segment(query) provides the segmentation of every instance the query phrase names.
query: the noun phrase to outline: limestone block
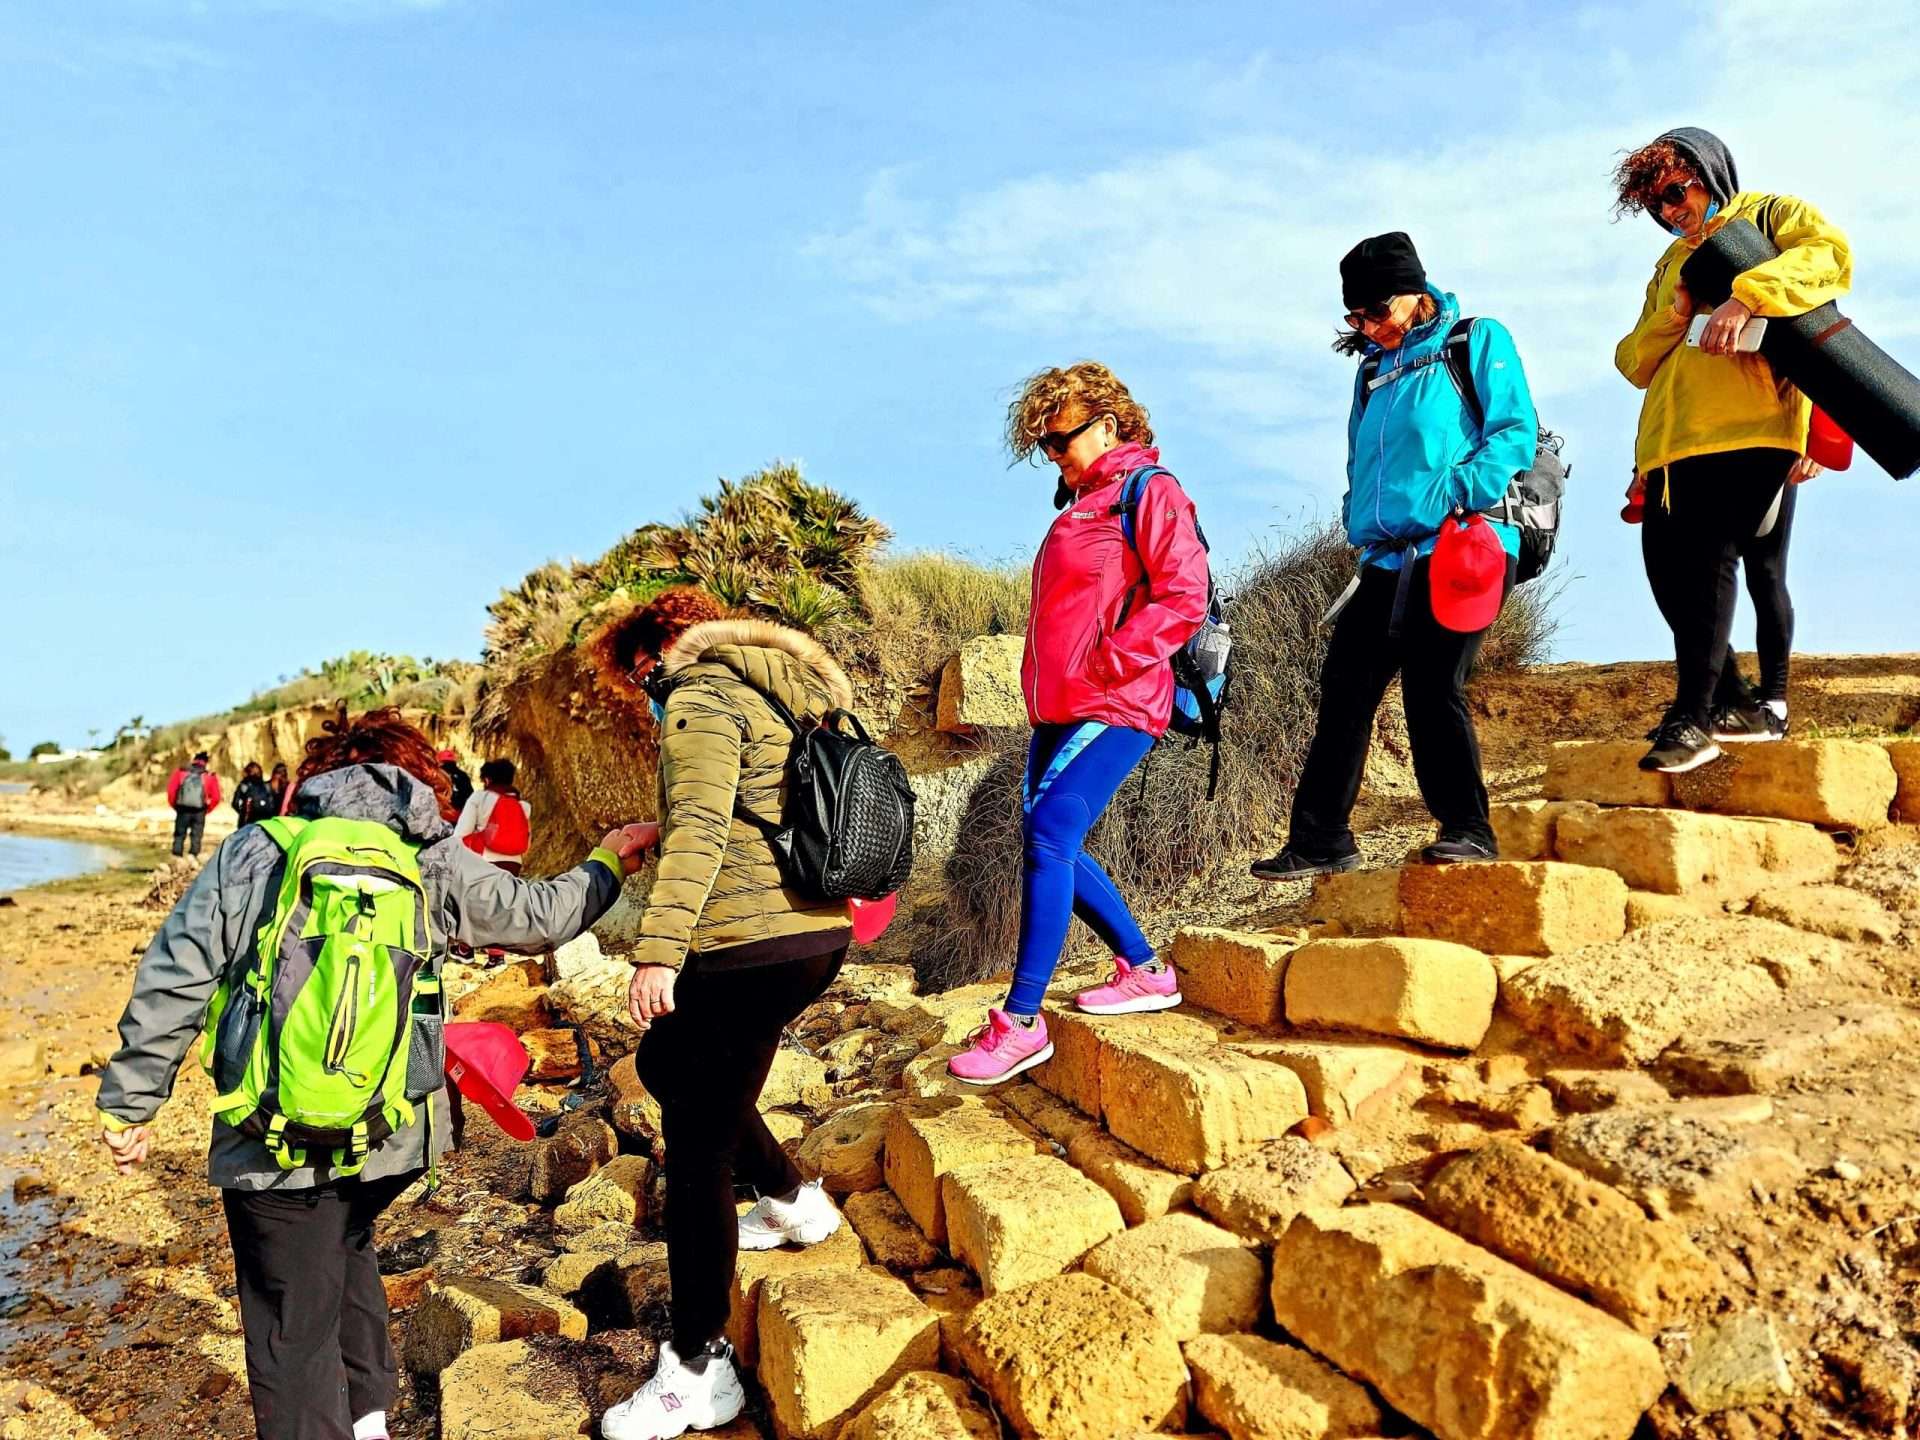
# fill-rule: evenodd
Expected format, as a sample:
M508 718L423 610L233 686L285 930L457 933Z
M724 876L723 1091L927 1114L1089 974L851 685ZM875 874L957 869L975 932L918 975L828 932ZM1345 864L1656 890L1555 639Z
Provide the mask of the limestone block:
M1495 834L1500 859L1520 861L1564 859L1555 852L1555 833L1559 817L1565 813L1590 811L1596 808L1590 802L1538 799L1492 805L1490 809L1490 821Z
M507 963L476 989L461 997L452 1007L454 1017L462 1020L487 1021L506 1024L521 1033L548 1028L554 1019L540 963L532 959Z
M1695 1305L1723 1291L1726 1278L1678 1227L1651 1219L1625 1195L1519 1142L1493 1141L1446 1166L1424 1192L1429 1213L1458 1234L1587 1299L1644 1333L1653 1334Z
M1471 1049L1479 1044L1491 1020L1498 979L1485 954L1462 945L1431 939L1326 939L1301 946L1290 960L1286 985L1287 1012L1290 1023L1395 1036L1446 1048Z
M1192 925L1175 932L1171 959L1178 972L1182 994L1187 1002L1257 1027L1284 1023L1282 998L1285 967L1294 943L1274 936Z
M977 637L967 640L943 668L938 685L937 729L947 732L964 732L974 728L1024 728L1029 721L1021 680L1025 636L1010 634Z
M582 1116L576 1113L552 1137L534 1142L529 1167L529 1186L532 1199L541 1204L553 1203L615 1156L619 1147L614 1130L597 1116Z
M1733 818L1672 809L1614 808L1584 811L1564 817L1556 829L1556 848L1562 859L1579 865L1602 867L1622 877L1632 889L1699 900L1745 898L1773 881L1807 883L1832 879L1840 860L1831 839L1815 828L1786 822Z
M541 1274L541 1287L568 1300L578 1297L590 1280L603 1270L612 1268L618 1256L605 1252L584 1251L559 1253L550 1260Z
M993 1096L1010 1113L1050 1140L1068 1146L1077 1135L1088 1131L1101 1132L1097 1119L1090 1117L1075 1106L1036 1084L1017 1083L996 1087Z
M1626 914L1627 927L1630 932L1669 921L1718 917L1726 914L1725 903L1714 899L1662 894L1650 891L1629 890Z
M1137 1225L1184 1205L1191 1195L1193 1181L1190 1176L1164 1168L1089 1121L1085 1123L1065 1141L1066 1160L1112 1196L1128 1226Z
M589 1433L594 1417L644 1383L652 1364L651 1346L628 1337L601 1335L584 1341L552 1335L480 1345L463 1353L438 1375L440 1440L543 1440ZM746 1440L759 1432L729 1429L707 1433L712 1440Z
M758 1314L765 1281L816 1271L846 1271L861 1268L867 1261L861 1240L851 1225L841 1224L828 1239L807 1247L784 1247L763 1251L740 1251L732 1283L726 1338L732 1343L744 1367L753 1368L758 1358ZM743 1203L739 1208L743 1213L748 1207Z
M545 1028L525 1031L519 1035L531 1061L528 1079L535 1082L548 1083L572 1080L582 1073L577 1032L569 1028ZM589 1037L588 1046L597 1068L601 1059L599 1042Z
M1809 932L1851 942L1885 943L1897 937L1902 927L1902 922L1865 891L1839 885L1811 884L1763 891L1753 896L1749 913Z
M403 1346L404 1364L415 1374L438 1375L459 1356L477 1346L549 1333L583 1340L587 1333L587 1317L567 1301L539 1287L476 1276L458 1276L433 1284L420 1304L411 1313Z
M1892 812L1893 819L1905 824L1920 824L1920 739L1900 739L1883 742L1896 774L1896 797Z
M1234 1049L1292 1070L1302 1081L1311 1113L1340 1126L1368 1116L1392 1100L1411 1067L1414 1053L1391 1044L1329 1040L1261 1040L1230 1042Z
M963 1379L933 1371L912 1371L900 1377L892 1386L866 1406L841 1433L841 1440L1000 1440L1001 1431L997 1420Z
M1308 919L1337 925L1346 936L1374 936L1398 934L1400 927L1400 901L1397 869L1351 871L1317 877L1306 912Z
M662 1137L662 1119L659 1103L646 1089L638 1077L634 1055L629 1054L616 1061L609 1071L609 1090L608 1118L616 1131L644 1144L656 1145Z
M1378 1435L1384 1421L1366 1389L1302 1349L1248 1334L1204 1335L1189 1341L1183 1349L1193 1376L1195 1409L1233 1440L1341 1440Z
M836 1112L816 1126L800 1144L797 1160L801 1168L820 1178L829 1194L840 1196L877 1189L885 1183L883 1160L885 1139L892 1107L884 1102L850 1106Z
M1737 1408L1764 1406L1794 1393L1796 1387L1772 1317L1763 1311L1747 1311L1707 1326L1691 1337L1691 1352L1675 1378L1682 1395L1694 1410L1704 1415Z
M860 1192L847 1198L843 1205L844 1216L859 1235L874 1263L895 1271L912 1272L934 1265L942 1259L939 1250L932 1245L890 1191L879 1189Z
M888 1120L884 1168L887 1184L920 1229L938 1246L947 1239L940 1182L947 1173L961 1167L1041 1152L1041 1144L980 1098L943 1097L904 1103L894 1109Z
M1588 1113L1617 1108L1645 1108L1669 1103L1671 1097L1665 1087L1655 1078L1637 1070L1602 1070L1560 1069L1547 1072L1543 1078L1546 1085L1560 1106L1573 1113Z
M1154 1314L1177 1340L1185 1341L1205 1333L1227 1333L1253 1329L1262 1315L1266 1274L1261 1260L1235 1234L1197 1216L1175 1212L1106 1239L1085 1256L1082 1270L1133 1297Z
M1542 795L1549 800L1592 802L1599 805L1624 806L1663 806L1669 803L1672 794L1668 775L1640 770L1637 765L1648 749L1644 741L1574 741L1554 743L1548 750L1546 770L1542 782Z
M1899 784L1891 757L1885 747L1869 741L1845 740L1790 741L1737 747L1731 775L1723 779L1718 765L1675 781L1675 790L1690 806L1732 815L1762 816L1856 830L1886 825Z
M1047 1155L1026 1155L950 1171L941 1181L950 1252L979 1276L983 1293L989 1296L1063 1272L1097 1244L1124 1229L1125 1222L1115 1201L1107 1192L1067 1163Z
M1658 1218L1718 1213L1755 1203L1754 1190L1793 1184L1804 1168L1792 1153L1743 1132L1734 1122L1681 1112L1674 1109L1609 1111L1575 1118L1556 1127L1550 1139L1552 1157L1624 1193Z
M613 1221L636 1227L646 1218L646 1193L652 1167L646 1157L622 1154L567 1191L565 1199L554 1212L554 1228L563 1231L585 1231Z
M1202 1177L1196 1184L1194 1197L1197 1207L1234 1233L1253 1244L1277 1241L1303 1209L1340 1206L1355 1189L1354 1179L1336 1157L1297 1136L1286 1136Z
M1222 1023L1193 1010L1177 1010L1105 1018L1067 1011L1049 1014L1050 1037L1055 1047L1055 1057L1032 1073L1037 1083L1093 1118L1102 1118L1101 1065L1104 1052L1158 1045L1182 1051L1202 1050L1218 1042Z
M1653 1343L1613 1318L1400 1206L1375 1205L1302 1212L1274 1249L1272 1299L1276 1319L1291 1335L1353 1377L1371 1384L1390 1404L1444 1440L1624 1440L1668 1382Z
M1912 1026L1900 1011L1872 1002L1862 1001L1780 1015L1768 1015L1730 1030L1683 1040L1662 1057L1667 1072L1688 1088L1723 1094L1771 1094L1818 1067L1875 1060L1907 1042Z
M1177 1342L1139 1302L1090 1276L1069 1273L982 1300L954 1330L957 1362L979 1383L1018 1435L1033 1440L1107 1440L1130 1431L1169 1429L1185 1421L1187 1370Z
M1113 1136L1172 1170L1194 1175L1219 1166L1266 1140L1277 1138L1309 1114L1304 1086L1292 1071L1220 1045L1204 1050L1178 1051L1153 1045L1123 1046L1109 1043L1100 1050L1100 1084L1107 1127Z
M1544 956L1619 938L1625 931L1626 884L1606 870L1555 862L1498 861L1471 865L1410 865L1400 872L1402 929L1410 937L1451 941L1488 953Z
M828 1094L825 1064L815 1056L788 1046L783 1046L776 1050L770 1073L759 1100L759 1108L764 1111L811 1103L813 1099Z
M909 1371L933 1369L940 1357L939 1321L900 1280L872 1269L818 1271L767 1280L759 1309L759 1376L766 1393L779 1440L828 1440L871 1401Z

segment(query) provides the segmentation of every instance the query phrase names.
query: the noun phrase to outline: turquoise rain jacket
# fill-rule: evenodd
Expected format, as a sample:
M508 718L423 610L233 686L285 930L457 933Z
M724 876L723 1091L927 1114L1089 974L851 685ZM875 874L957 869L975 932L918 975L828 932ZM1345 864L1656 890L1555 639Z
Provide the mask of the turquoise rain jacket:
M1398 570L1405 541L1416 541L1418 556L1431 553L1441 521L1456 510L1480 512L1499 504L1514 476L1532 467L1537 447L1537 421L1529 389L1512 337L1498 321L1480 317L1473 326L1469 348L1471 368L1485 417L1484 428L1477 430L1440 354L1446 335L1461 313L1455 296L1428 285L1440 311L1434 319L1410 331L1398 349L1388 352L1370 344L1364 354L1379 357L1379 385L1368 394L1363 369L1357 378L1349 421L1348 487L1341 512L1350 544L1363 549L1362 563ZM1494 526L1510 556L1518 556L1518 527L1496 522Z

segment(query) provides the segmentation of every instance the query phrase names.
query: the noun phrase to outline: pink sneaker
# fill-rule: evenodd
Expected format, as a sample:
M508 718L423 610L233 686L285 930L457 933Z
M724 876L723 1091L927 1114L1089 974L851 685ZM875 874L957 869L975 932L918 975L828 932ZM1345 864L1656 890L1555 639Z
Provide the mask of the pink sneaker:
M1020 1024L1001 1009L993 1008L988 1011L988 1023L971 1035L969 1048L954 1056L948 1062L949 1073L963 1082L979 1085L997 1084L1045 1062L1053 1056L1054 1048L1050 1041L1044 1017L1037 1017L1031 1030Z
M1178 1006L1183 1001L1173 966L1166 964L1157 972L1134 966L1116 955L1114 976L1105 984L1079 993L1075 1002L1081 1011L1093 1014L1114 1015L1164 1010Z

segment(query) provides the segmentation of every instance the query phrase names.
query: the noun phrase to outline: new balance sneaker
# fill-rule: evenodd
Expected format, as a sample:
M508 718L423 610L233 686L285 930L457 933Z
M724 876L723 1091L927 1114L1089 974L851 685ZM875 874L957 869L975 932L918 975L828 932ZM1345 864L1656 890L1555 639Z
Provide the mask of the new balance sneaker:
M1721 743L1755 743L1784 740L1788 731L1788 721L1761 701L1742 704L1724 706L1713 712L1709 728L1712 740Z
M989 1009L988 1022L970 1035L968 1048L953 1056L948 1063L949 1072L962 1082L979 1085L997 1084L1044 1063L1054 1054L1044 1017L1036 1016L1030 1028L1000 1009Z
M816 1179L800 1185L795 1200L786 1201L774 1196L763 1196L738 1222L738 1243L741 1250L770 1250L789 1243L804 1246L815 1244L833 1235L843 1220L840 1212L824 1191L821 1180Z
M1361 863L1361 856L1357 849L1330 859L1317 859L1306 856L1289 845L1276 855L1253 863L1249 872L1256 878L1267 880L1292 880L1350 871L1358 868Z
M1155 962L1154 967L1132 965L1122 957L1114 956L1115 971L1105 984L1080 992L1076 997L1076 1006L1086 1014L1115 1015L1156 1011L1174 1008L1182 1002L1177 976L1169 963Z
M1444 835L1421 851L1421 861L1430 865L1489 861L1498 859L1497 847L1469 837L1448 837Z
M1689 721L1677 720L1665 723L1658 730L1652 748L1639 762L1639 769L1672 774L1689 772L1720 758L1722 752L1711 736Z
M737 1419L745 1404L745 1393L734 1364L732 1348L722 1340L695 1360L698 1370L683 1362L670 1342L661 1344L655 1373L637 1393L608 1410L600 1423L604 1440L671 1440L688 1432L716 1429Z

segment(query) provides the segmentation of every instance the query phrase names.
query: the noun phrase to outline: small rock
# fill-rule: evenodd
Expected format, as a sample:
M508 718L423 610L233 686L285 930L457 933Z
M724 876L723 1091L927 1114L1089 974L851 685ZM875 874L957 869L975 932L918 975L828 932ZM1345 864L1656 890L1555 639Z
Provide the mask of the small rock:
M16 1204L53 1192L53 1186L39 1171L26 1171L15 1178L13 1185L13 1197Z
M210 1401L218 1400L229 1391L234 1383L234 1375L225 1371L215 1371L206 1376L196 1389L196 1394L201 1400Z
M1794 1383L1771 1315L1761 1311L1749 1311L1695 1332L1691 1354L1674 1378L1682 1394L1695 1410L1706 1415L1733 1408L1761 1405L1794 1393Z
M1856 1164L1845 1159L1835 1160L1831 1167L1831 1172L1835 1178L1850 1184L1857 1183L1864 1178L1864 1171Z

